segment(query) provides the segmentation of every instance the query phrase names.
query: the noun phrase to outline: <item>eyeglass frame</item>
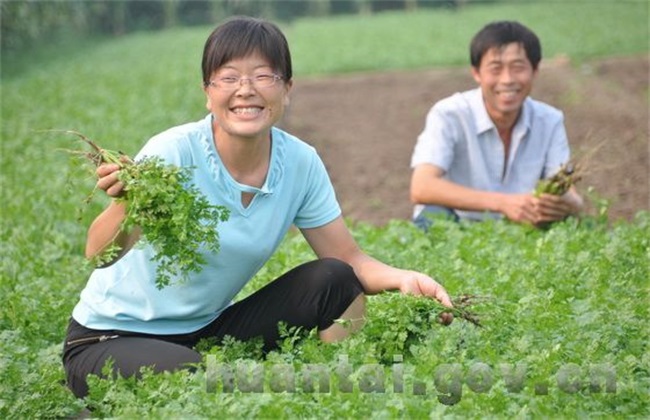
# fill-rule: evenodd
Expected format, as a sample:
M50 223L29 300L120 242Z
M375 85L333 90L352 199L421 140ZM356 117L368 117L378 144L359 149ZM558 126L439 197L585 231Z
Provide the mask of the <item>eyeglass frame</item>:
M233 91L238 89L243 86L243 81L248 81L249 85L257 89L260 88L264 89L274 87L279 80L284 80L284 77L274 73L269 74L262 74L251 77L222 77L216 80L211 80L205 83L206 87L211 86L217 89L227 91ZM272 83L267 86L259 86L255 84L260 82L256 79L260 77L272 77ZM223 81L223 79L237 79L232 84L220 85L218 83Z

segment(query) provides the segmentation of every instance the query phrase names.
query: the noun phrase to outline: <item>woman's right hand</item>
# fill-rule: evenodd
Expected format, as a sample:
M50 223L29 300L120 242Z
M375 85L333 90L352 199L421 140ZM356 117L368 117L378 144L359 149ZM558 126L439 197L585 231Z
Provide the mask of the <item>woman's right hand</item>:
M107 195L114 198L120 197L124 195L124 184L119 179L119 174L120 166L113 163L104 163L97 167L96 172L98 179L96 184L98 188L106 192Z

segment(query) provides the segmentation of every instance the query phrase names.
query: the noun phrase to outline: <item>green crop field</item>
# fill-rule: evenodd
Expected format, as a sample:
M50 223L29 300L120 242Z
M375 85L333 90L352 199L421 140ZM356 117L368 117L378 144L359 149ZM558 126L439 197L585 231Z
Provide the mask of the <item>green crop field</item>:
M107 202L100 194L89 204L83 202L94 186L92 175L79 167L66 150L81 147L75 137L43 130L66 129L81 131L106 147L134 154L150 136L170 126L200 118L205 114L199 67L202 44L211 28L199 27L54 46L2 57L0 187L1 200L0 319L0 418L72 417L88 403L96 416L126 418L295 417L338 418L519 417L647 418L650 414L649 290L650 266L650 214L641 211L633 220L608 224L605 218L569 220L543 232L503 222L460 225L441 221L426 235L400 219L380 228L349 219L356 240L373 256L395 265L425 271L442 282L453 297L476 296L480 327L461 318L446 327L436 322L440 307L433 302L389 293L368 297L368 321L362 332L336 345L322 345L310 331L299 341L300 331L287 331L282 349L263 359L254 343L202 344L206 362L196 373L146 374L139 384L127 379L94 380L88 401L77 401L65 387L60 355L66 322L91 269L82 256L87 225ZM296 78L347 72L465 64L468 39L483 22L514 17L536 29L545 46L545 55L567 54L578 60L599 56L638 54L648 51L648 2L575 2L519 2L416 13L385 13L363 18L303 19L284 26L294 54ZM300 236L292 233L241 296L314 255ZM222 380L230 372L237 378L232 388Z

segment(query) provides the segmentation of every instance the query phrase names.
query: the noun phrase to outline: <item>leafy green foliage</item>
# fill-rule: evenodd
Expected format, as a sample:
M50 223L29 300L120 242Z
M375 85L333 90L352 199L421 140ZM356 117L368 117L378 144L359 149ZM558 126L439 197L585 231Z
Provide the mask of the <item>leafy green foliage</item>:
M227 341L216 347L207 343L200 351L228 363L257 361L269 369L283 362L298 367L317 362L334 372L345 355L355 373L363 363L376 363L386 368L386 393L363 393L352 374L353 391L343 393L335 376L329 393L274 392L267 387L265 393L208 393L205 389L205 370L158 375L148 373L136 384L127 379L95 380L90 390L96 416L121 418L290 417L386 417L390 418L487 417L598 417L645 418L649 416L650 364L649 302L650 214L642 211L635 220L608 225L604 201L599 219L562 222L543 232L497 221L467 225L438 221L426 235L401 220L379 227L358 223L351 226L356 238L367 252L393 265L425 271L444 284L453 297L471 293L492 298L473 308L480 316L482 329L458 319L446 328L430 318L439 308L432 302L389 293L368 297L366 327L350 339L329 346L321 343L314 332L287 331L282 350L261 358L258 346ZM210 27L129 36L62 53L52 48L46 60L27 51L18 72L4 72L16 62L3 58L0 175L0 419L73 417L85 402L76 400L65 386L60 356L67 321L90 272L83 259L86 228L107 202L99 196L79 215L79 191L91 190L95 182L70 164L67 154L52 152L69 146L69 139L35 135L33 130L71 126L110 140L115 150L136 151L150 135L173 125L201 118L205 114L198 67L201 46ZM299 20L287 28L298 75L371 69L418 67L466 63L465 52L456 46L466 45L473 28L495 18L518 18L537 29L545 44L545 57L564 52L575 58L647 51L647 6L644 2L554 3L470 7L454 12L413 14L389 13L360 19ZM476 393L463 380L461 400L453 407L440 403L433 379L438 366L459 364L464 379L477 361L493 367L495 384L488 392ZM574 362L583 369L582 384L591 365L607 364L616 368L616 393L592 392L586 387L571 395L558 388L556 377L561 366ZM293 232L238 299L314 255L298 234ZM499 364L527 364L525 386L518 392L509 391ZM397 354L404 359L404 392L395 392L389 383ZM427 395L413 395L413 383L427 383ZM364 32L363 42L350 42L352 29ZM535 384L547 382L548 394L535 394Z
M152 259L158 263L156 282L157 288L162 288L170 284L173 278L187 279L190 272L199 272L206 261L201 252L205 250L219 252L218 224L227 220L229 216L228 208L212 205L196 186L189 184L191 168L181 168L171 165L165 165L161 159L156 157L147 157L135 164L125 166L120 173L120 179L125 185L126 196L117 199L127 204L127 214L123 223L125 229L140 228L147 244L153 247L155 255Z
M116 202L126 204L126 215L121 224L121 229L128 232L138 229L155 252L151 260L157 263L156 286L160 289L171 284L173 278L179 278L183 281L187 280L190 272L199 272L206 261L201 251L219 252L219 243L218 224L229 219L229 210L225 207L211 204L196 186L191 183L191 168L165 164L161 157L149 156L136 163L122 153L102 148L82 134L72 131L67 133L75 134L91 147L91 152L71 151L86 157L96 166L105 163L117 164L120 168L119 179L124 185L124 194L116 198ZM97 266L112 262L121 251L118 245L111 245L93 260Z
M442 326L436 318L442 307L435 301L388 292L368 297L365 327L345 341L328 345L319 341L316 332L284 328L281 349L263 358L258 341L243 343L230 339L218 344L205 341L198 348L204 355L230 367L258 365L264 373L263 392L225 391L207 392L205 366L194 372L154 374L146 369L140 382L131 378L91 379L91 394L86 403L94 407L93 416L122 418L209 417L213 415L349 417L352 412L356 416L423 417L447 415L469 416L488 413L502 418L524 414L546 418L559 412L571 416L616 412L621 417L642 417L648 413L647 393L650 386L648 279L650 275L650 213L641 212L634 221L611 225L569 219L543 232L503 221L461 224L438 220L426 235L407 222L395 221L381 228L360 223L350 224L356 238L370 253L401 267L423 270L442 282L456 301L465 294L490 296L470 308L480 316L482 328L458 318L449 326ZM4 403L0 407L3 417L31 417L44 414L65 415L81 407L59 383L64 377L57 356L56 333L41 338L29 332L44 326L51 317L65 319L74 300L75 289L55 290L12 293L8 303L21 313L34 298L47 307L55 299L69 302L45 313L32 312L29 323L13 324L3 317L2 382ZM313 255L298 232L289 235L267 266L253 281L257 288ZM328 392L306 391L297 375L295 392L277 391L278 368L287 366L299 373L311 365L321 366L330 376ZM485 392L470 379L477 366L487 366L493 378ZM592 378L603 365L615 372L615 392L606 392L604 378L592 384ZM383 392L367 392L369 372L383 372ZM561 382L561 372L568 366L576 366L575 392ZM25 393L45 392L41 399L15 404ZM395 390L396 372L403 381L403 388ZM65 278L55 274L48 282L63 283ZM458 395L448 391L458 384ZM512 379L522 373L520 385Z
M562 54L567 55L577 62L596 56L643 53L647 51L648 31L648 7L643 1L617 2L606 1L585 3L581 2L510 1L506 2L468 5L459 9L421 10L416 13L400 12L385 12L370 16L342 16L331 18L307 18L295 20L286 30L288 40L291 46L296 75L339 73L393 69L412 69L436 66L468 66L468 43L477 30L490 21L509 19L518 20L534 29L543 43L544 56L549 58ZM610 24L617 21L617 28L610 30Z
M288 24L281 24L291 47L295 76L301 76L393 69L414 69L435 66L468 66L467 48L474 33L488 21L515 19L533 28L543 41L544 57L550 58L564 53L577 62L594 57L646 53L648 37L648 7L645 1L612 2L541 2L506 2L468 5L458 9L422 9L415 13L399 11L378 13L370 16L347 15L299 18ZM185 89L191 82L174 92L168 81L160 85L155 82L160 73L171 74L175 81L193 79L198 94L200 49L213 26L198 26L189 28L177 28L156 33L138 33L104 43L103 47L94 49L79 40L69 40L68 55L55 54L50 46L26 50L24 57L17 53L3 55L3 77L41 71L32 64L35 57L58 63L70 61L70 55L78 54L80 69L91 67L99 72L98 83L102 84L122 76L122 72L110 73L109 69L125 65L134 81L146 80L157 97L156 86L167 86L164 97L178 97L178 103L166 100L152 103L190 106L192 102ZM155 59L159 66L148 66L148 72L140 76L129 64L141 60L148 63ZM106 56L106 69L94 65L101 55L118 53L114 48L121 48L122 55L112 62ZM136 56L124 51L124 42L140 48ZM108 86L98 86L99 92L85 92L89 96L101 95ZM136 83L134 92L141 92L144 87ZM612 30L610 22L617 22L617 27ZM155 116L140 116L149 120ZM196 50L187 46L199 46Z
M18 330L3 329L0 336L0 414L4 418L22 418L43 416L63 418L73 416L83 408L83 402L75 398L65 386L65 375L61 368L60 353L62 346L51 341L29 337Z
M643 212L633 221L611 225L570 220L540 231L504 222L460 224L439 220L427 235L406 222L394 221L381 228L359 223L350 225L358 241L372 254L396 265L431 273L457 298L465 293L491 297L471 307L480 317L482 328L458 318L446 328L436 321L441 306L433 301L389 292L367 297L367 320L363 330L342 342L329 345L320 342L315 331L285 330L281 350L262 358L258 342L242 343L230 339L217 345L205 342L199 350L230 367L257 363L265 369L264 393L205 391L206 369L157 375L147 371L139 383L129 378L93 379L88 403L94 407L93 415L123 418L208 417L212 415L349 417L351 412L361 416L422 417L450 414L463 416L489 412L496 416L515 416L523 412L533 416L573 415L604 413L616 408L621 417L639 417L648 413L647 394L650 384L648 287L650 244L650 214ZM34 278L29 289L3 284L2 304L23 316L11 317L3 311L2 386L3 403L0 407L3 417L23 417L67 415L81 407L60 384L64 374L56 355L61 335L48 328L51 319L58 319L59 329L75 301L75 287L46 287L67 282L68 276L55 273L58 268L65 270L68 260L49 260L53 268L47 278ZM298 388L292 393L273 391L274 371L287 363L298 371L307 365L318 364L332 374L329 392L307 392ZM257 288L313 255L299 233L291 233L266 267L253 281ZM447 394L443 382L434 383L439 368L458 364L461 396L451 407L437 400ZM593 367L605 364L615 369L616 393L591 392L588 386ZM486 393L470 389L470 372L479 361L492 369L494 384ZM366 376L363 365L376 365L384 371L385 393L369 393L359 387ZM569 363L577 364L581 373L577 378L580 391L570 394L558 386L558 372ZM521 390L506 384L506 374L514 375L517 367L526 366ZM401 393L393 389L394 369L402 364L404 387ZM24 402L24 395L47 391L41 398ZM414 384L426 384L425 395L414 395ZM340 377L335 374L346 362L351 375ZM549 387L546 396L535 390L538 383ZM45 312L28 305L35 301L49 310ZM342 388L346 380L354 385L350 392ZM47 357L31 349L47 349Z

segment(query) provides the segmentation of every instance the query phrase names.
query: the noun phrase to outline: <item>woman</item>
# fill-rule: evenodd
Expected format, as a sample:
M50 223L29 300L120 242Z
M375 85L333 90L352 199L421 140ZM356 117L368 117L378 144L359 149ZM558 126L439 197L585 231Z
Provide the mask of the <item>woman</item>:
M153 366L155 371L173 370L201 360L200 354L191 348L201 339L229 336L242 340L262 337L265 352L277 347L279 321L307 329L318 328L321 340L334 343L360 327L364 314L364 295L390 290L432 297L451 307L450 299L443 287L424 274L390 267L368 256L359 249L345 225L324 165L312 147L274 126L288 104L292 81L291 60L286 38L274 24L261 20L238 16L217 27L206 41L202 60L203 82L209 115L200 121L172 128L152 138L135 158L157 155L168 163L193 168L193 183L215 204L229 208L230 220L219 224L220 252L207 255L207 264L200 273L192 273L188 282L158 290L155 286L155 269L149 248L132 246L140 239L137 229L127 232L119 230L125 215L124 204L112 202L93 222L88 232L86 254L90 259L115 244L123 251L108 266L94 270L75 307L69 325L63 357L69 386L79 398L87 394L86 375L99 373L109 357L115 369L125 376L136 375L142 366ZM231 301L271 256L292 224L298 227L319 258L293 269L237 304ZM123 194L116 165L104 164L97 169L98 187L114 198ZM336 319L349 320L352 327L344 328Z

